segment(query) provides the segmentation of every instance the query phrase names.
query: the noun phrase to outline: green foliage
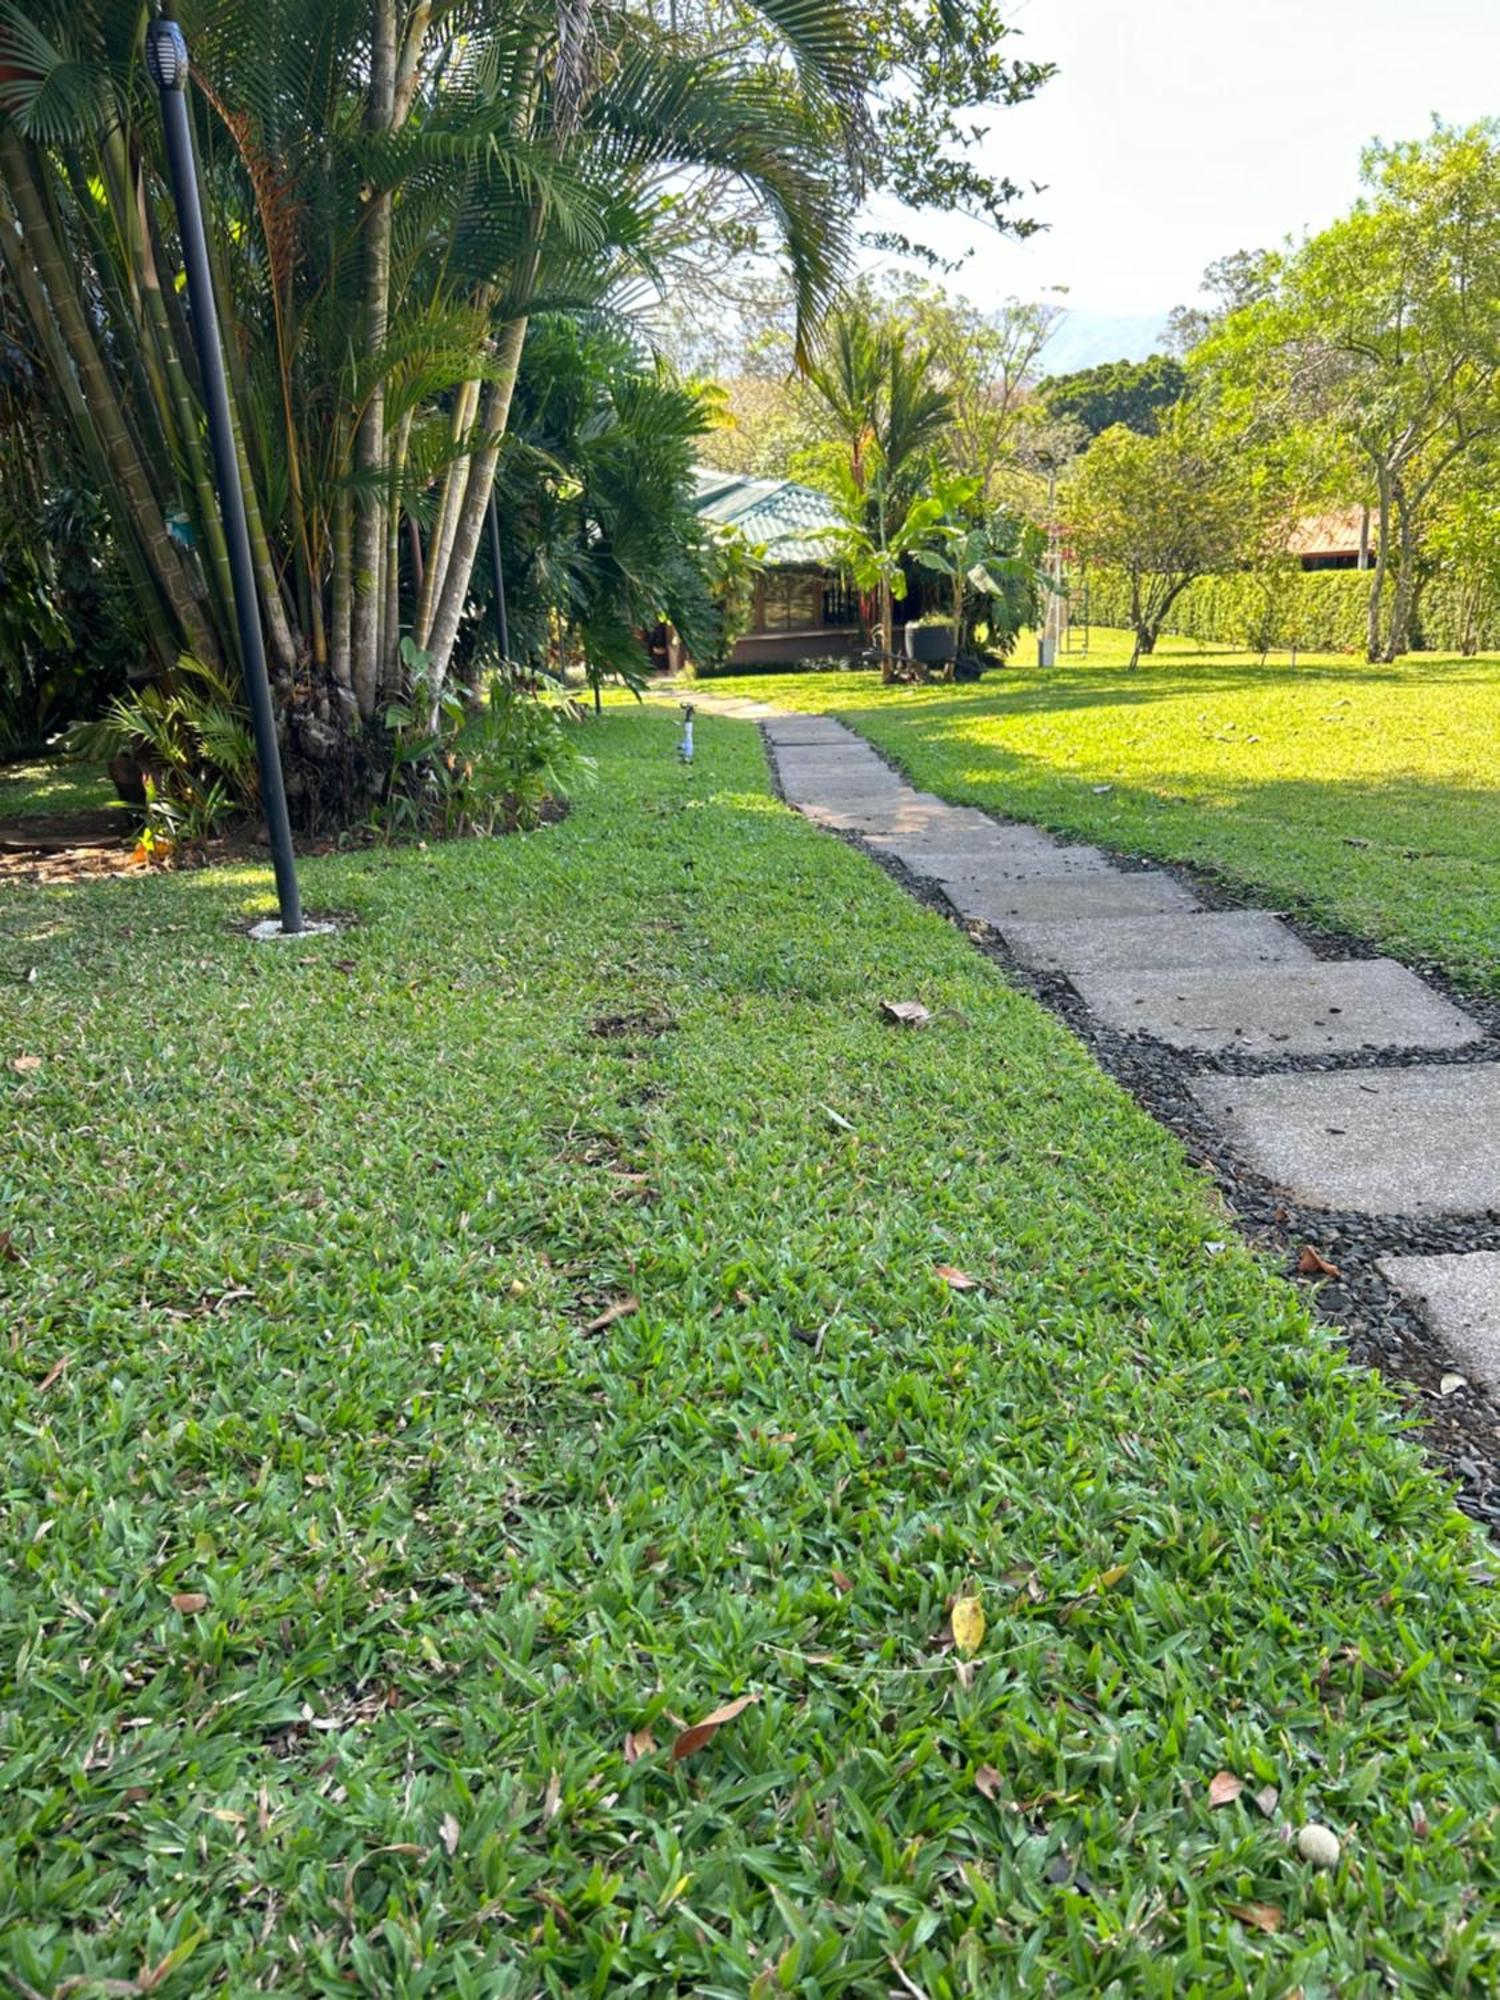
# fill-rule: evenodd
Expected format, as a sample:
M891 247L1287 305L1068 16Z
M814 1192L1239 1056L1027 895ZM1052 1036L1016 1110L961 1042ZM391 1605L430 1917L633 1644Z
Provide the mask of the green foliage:
M673 716L611 711L595 734L606 780L539 836L307 860L306 898L361 919L339 938L249 952L232 925L269 903L239 872L99 885L0 914L12 1039L42 1066L0 1072L6 1119L6 1505L14 1559L0 1581L6 1787L0 1860L7 1972L41 1994L150 1984L156 2000L218 1992L541 2000L541 1996L964 1995L1402 1993L1434 2000L1499 1984L1494 1565L1421 1457L1402 1406L1227 1229L1201 1174L1052 1019L865 859L775 804L754 730L701 717L695 766L677 765ZM922 688L883 703L866 675L859 698L895 721L999 713L1005 702ZM969 1677L935 1643L957 1593L979 1594L990 1626ZM1345 1835L1345 1865L1316 1877L1279 1836L1312 1817ZM676 1730L743 1692L760 1698L694 1757L670 1761ZM1220 1768L1281 1792L1275 1816L1206 1798ZM921 998L936 1019L915 1036L881 1022L881 996ZM1282 1910L1274 1936L1234 1916L1250 1901ZM949 1262L981 1280L960 1296L934 1274Z
M1103 433L1072 471L1062 500L1066 532L1080 559L1125 571L1130 587L1129 622L1135 631L1137 654L1149 654L1176 600L1196 576L1233 567L1254 541L1256 496L1235 455L1181 405L1149 436L1119 424Z
M1195 365L1220 408L1248 440L1305 430L1324 435L1350 472L1343 495L1369 500L1377 512L1381 583L1371 598L1366 644L1371 659L1393 660L1411 643L1426 538L1446 496L1466 484L1468 465L1500 431L1500 326L1493 307L1500 290L1500 124L1490 120L1460 131L1438 125L1424 142L1371 147L1364 163L1368 193L1351 212L1276 263L1267 295L1226 318L1195 356Z
M217 667L183 655L171 681L136 685L110 703L102 719L74 727L66 740L71 753L104 761L122 757L141 775L146 787L146 827L156 844L178 840L192 845L220 832L233 817L255 811L259 794L258 768L248 714L238 684Z
M724 646L712 584L721 560L693 505L692 466L712 414L701 391L677 381L663 364L651 364L619 330L548 316L530 329L517 388L499 491L512 653L520 662L559 669L576 659L594 685L612 677L638 688L649 667L645 637L658 623L671 622L695 654L712 661ZM471 634L481 660L490 632L491 581L482 575Z
M1372 574L1366 571L1293 571L1268 588L1268 578L1245 572L1197 578L1178 595L1163 622L1162 631L1208 644L1264 651L1267 647L1329 653L1363 651ZM1500 646L1500 613L1493 609L1474 626L1469 623L1472 607L1464 584L1440 571L1422 584L1415 631L1418 648L1444 655ZM1091 569L1087 582L1090 619L1104 626L1130 626L1130 583L1119 570ZM1074 581L1073 616L1082 616L1082 582Z
M430 833L447 839L539 825L546 806L569 798L591 777L594 761L583 752L578 735L579 711L572 701L545 693L507 666L490 674L476 692L462 695L450 683L434 695L427 660L407 641L410 699L389 705L385 718L394 748L384 792L371 822L385 836L411 838Z
M1091 440L1119 424L1147 436L1159 430L1164 412L1182 400L1188 390L1188 375L1180 360L1159 354L1140 362L1118 361L1046 379L1039 388L1038 399L1052 421L1077 423Z

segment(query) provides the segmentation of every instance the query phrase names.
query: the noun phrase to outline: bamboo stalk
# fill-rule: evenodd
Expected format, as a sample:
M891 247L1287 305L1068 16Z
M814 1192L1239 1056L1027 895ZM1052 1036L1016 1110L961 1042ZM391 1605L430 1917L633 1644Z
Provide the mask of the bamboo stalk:
M377 375L366 400L355 438L355 467L360 480L355 506L352 653L353 684L361 715L373 717L381 670L380 636L384 599L382 572L385 550L385 497L388 457L383 380ZM364 283L362 339L365 356L376 364L387 340L391 281L392 198L389 188L377 188L370 198L363 231ZM372 0L371 72L365 129L375 134L393 130L396 103L397 33L395 0Z
M135 584L138 604L159 671L165 676L173 670L181 648L157 579L140 544L131 507L102 446L47 297L23 247L18 218L6 195L5 182L0 178L0 256L14 284L48 364L50 376L62 396L75 435L92 470L118 532L120 548Z
M435 702L447 674L468 591L510 409L527 327L525 315L512 319L502 331L497 346L495 379L487 388L482 401L482 427L487 442L475 456L453 542L447 573L443 580L429 646L431 675Z
M87 322L72 273L51 229L26 146L11 125L0 123L0 167L21 224L24 242L56 318L59 331L79 381L104 454L113 471L150 569L190 652L207 662L218 662L221 651L195 599L183 561L169 535L145 465L124 418L113 383Z

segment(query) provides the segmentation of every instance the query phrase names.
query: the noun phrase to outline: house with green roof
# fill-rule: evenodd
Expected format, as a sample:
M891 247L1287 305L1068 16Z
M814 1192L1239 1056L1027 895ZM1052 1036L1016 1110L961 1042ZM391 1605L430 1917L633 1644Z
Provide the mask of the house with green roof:
M771 664L854 654L862 644L858 599L838 569L832 532L839 519L834 503L816 490L793 481L756 478L699 466L694 470L697 512L708 522L735 529L758 551L764 567L756 582L751 625L732 650L731 665Z

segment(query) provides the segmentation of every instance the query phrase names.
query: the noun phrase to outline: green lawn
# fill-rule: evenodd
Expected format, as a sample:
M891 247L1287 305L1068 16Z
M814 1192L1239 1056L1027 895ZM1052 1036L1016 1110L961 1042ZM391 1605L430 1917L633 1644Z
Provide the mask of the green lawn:
M783 675L708 684L806 709L839 711L934 792L1137 852L1198 865L1279 904L1381 942L1400 956L1436 962L1474 990L1500 995L1500 656L1467 661L1416 656L1391 668L1326 655L1300 661L1212 651L1170 638L1135 674L1128 671L1125 635L1095 631L1087 662L1076 651L1045 675L1034 667L1034 641L1024 640L1015 667L969 687L884 688L869 674Z
M0 764L0 820L96 809L117 803L117 794L104 769L97 764L62 758L47 758L22 763Z
M675 763L673 717L613 710L592 731L600 782L563 825L529 837L308 862L308 902L358 911L361 928L336 938L251 947L229 925L269 906L265 872L228 870L6 894L0 906L5 1476L0 1612L0 1963L22 1996L243 1994L844 1996L1492 1994L1500 1983L1496 1609L1480 1541L1425 1469L1377 1380L1349 1370L1291 1290L1250 1257L1181 1153L1050 1018L872 865L774 803L754 731L707 718L690 771ZM955 1595L980 1597L989 1629L971 1665L937 1645ZM745 1693L759 1698L690 1759L669 1760L679 1726ZM1316 1818L1345 1839L1339 1870L1315 1875L1282 1836ZM877 1003L911 997L935 1011L925 1032L884 1025ZM1218 1771L1244 1780L1238 1801L1210 1803Z

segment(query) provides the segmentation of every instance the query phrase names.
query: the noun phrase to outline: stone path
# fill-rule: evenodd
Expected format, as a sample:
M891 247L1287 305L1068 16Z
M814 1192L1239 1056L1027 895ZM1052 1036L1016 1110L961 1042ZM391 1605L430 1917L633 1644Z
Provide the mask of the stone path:
M1301 1206L1370 1218L1375 1238L1410 1242L1410 1217L1482 1225L1500 1218L1500 1051L1481 1024L1392 960L1320 958L1275 915L1257 911L1209 911L1163 869L1121 867L1102 852L936 799L907 785L857 733L832 718L799 716L743 701L712 698L702 706L761 723L787 800L818 824L859 836L872 852L893 857L943 896L959 915L991 925L1020 964L1065 977L1100 1024L1186 1052L1257 1059L1257 1075L1200 1071L1190 1078L1191 1093L1234 1155ZM1500 1392L1500 1251L1476 1249L1454 1254L1394 1254L1378 1259L1382 1276L1417 1310L1471 1377ZM1310 1070L1312 1058L1337 1065Z

